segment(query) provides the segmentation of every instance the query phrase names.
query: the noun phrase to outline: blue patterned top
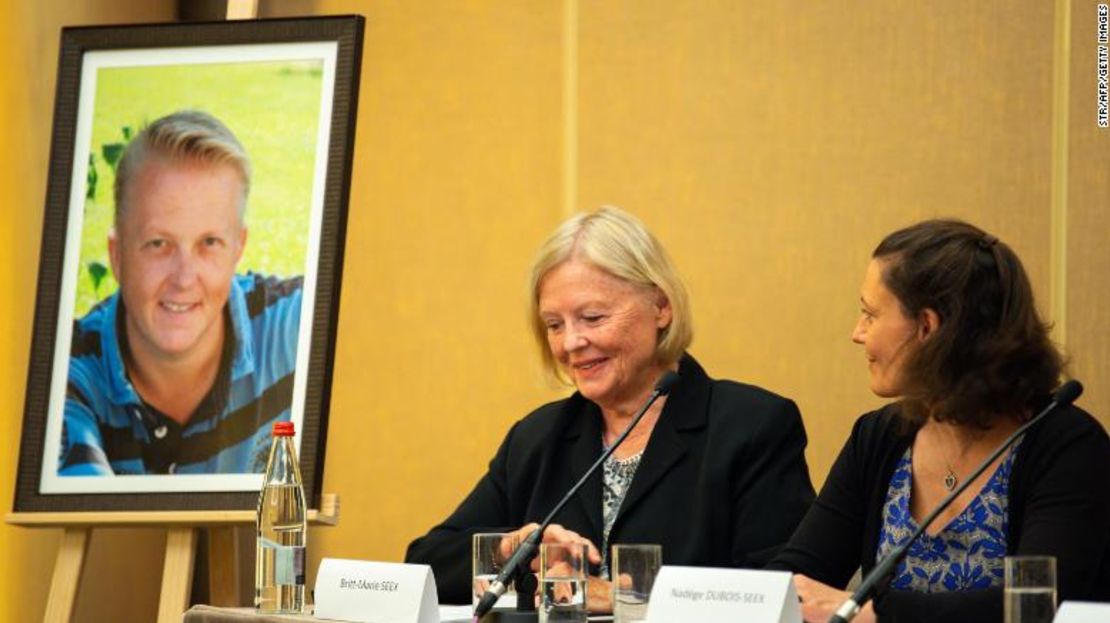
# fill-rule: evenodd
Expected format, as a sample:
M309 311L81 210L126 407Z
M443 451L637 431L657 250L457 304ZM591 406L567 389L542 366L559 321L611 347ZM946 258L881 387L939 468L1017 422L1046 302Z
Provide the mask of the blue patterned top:
M1006 554L1008 525L1008 487L1012 465L1017 449L1016 444L974 500L935 537L924 532L910 547L906 557L898 566L890 585L891 589L930 593L973 590L1002 586L1003 582L1003 559ZM885 558L893 549L907 540L918 527L909 509L912 483L912 451L908 448L893 473L884 506L877 558Z

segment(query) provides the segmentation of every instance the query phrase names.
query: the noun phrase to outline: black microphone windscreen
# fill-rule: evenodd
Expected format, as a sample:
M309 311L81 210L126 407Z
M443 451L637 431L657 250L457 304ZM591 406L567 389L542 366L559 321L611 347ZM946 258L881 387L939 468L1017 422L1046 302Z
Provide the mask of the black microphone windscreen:
M671 371L667 371L658 381L655 386L655 390L661 395L666 395L677 385L681 378L677 372Z
M1058 407L1067 406L1076 400L1083 392L1083 386L1079 381L1072 379L1063 384L1056 392L1055 399Z

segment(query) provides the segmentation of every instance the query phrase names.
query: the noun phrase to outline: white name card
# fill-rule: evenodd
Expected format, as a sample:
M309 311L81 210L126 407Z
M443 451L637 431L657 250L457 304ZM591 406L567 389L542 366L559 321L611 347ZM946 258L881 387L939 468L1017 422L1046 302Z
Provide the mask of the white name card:
M364 623L439 623L438 598L431 568L426 565L374 562L325 558L320 563L314 591L316 617L321 618Z
M1066 601L1061 604L1054 619L1054 623L1105 623L1110 621L1110 603L1079 602L1073 601Z
M791 576L789 572L669 566L662 566L652 589L647 617L647 623L672 623L676 621L697 621L701 623L734 623L739 620L748 623L803 623Z

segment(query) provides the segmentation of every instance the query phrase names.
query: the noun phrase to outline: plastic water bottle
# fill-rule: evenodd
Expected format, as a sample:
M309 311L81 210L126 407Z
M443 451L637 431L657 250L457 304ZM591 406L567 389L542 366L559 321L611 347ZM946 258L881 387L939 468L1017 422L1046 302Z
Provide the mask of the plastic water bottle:
M265 476L258 504L256 531L257 535L255 595L255 606L258 611L268 613L302 613L304 604L306 521L306 506L301 477L293 443L295 432L293 422L276 422L273 427L273 439Z

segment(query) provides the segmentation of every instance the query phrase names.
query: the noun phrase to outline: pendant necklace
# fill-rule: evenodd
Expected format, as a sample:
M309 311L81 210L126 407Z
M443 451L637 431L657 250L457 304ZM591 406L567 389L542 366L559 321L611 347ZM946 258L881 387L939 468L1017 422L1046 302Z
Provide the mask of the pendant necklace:
M950 463L946 462L947 472L943 480L945 489L950 492L954 490L959 483L958 477L952 468Z
M959 484L959 478L952 466L952 463L949 458L945 456L946 473L943 479L943 483L946 490L950 492L954 490ZM969 444L957 455L961 458L966 454L971 444Z

